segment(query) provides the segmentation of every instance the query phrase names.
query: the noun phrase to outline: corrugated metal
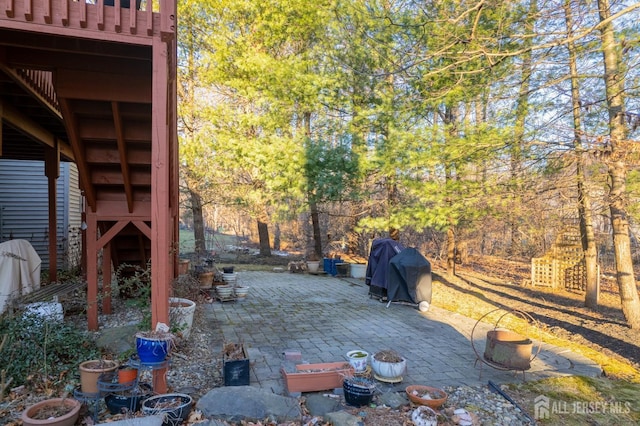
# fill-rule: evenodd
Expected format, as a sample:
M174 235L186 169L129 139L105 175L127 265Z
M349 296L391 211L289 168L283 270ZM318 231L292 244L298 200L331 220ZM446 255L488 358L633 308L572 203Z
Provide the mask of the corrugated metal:
M0 205L2 209L0 229L0 242L12 239L26 239L32 244L42 260L42 269L47 269L49 265L48 248L48 208L47 179L44 173L44 163L39 161L0 160ZM72 228L80 228L80 215L76 212L80 204L80 193L77 182L77 170L73 164L61 163L60 177L57 182L57 191L58 203L56 208L58 217L57 225L59 258L58 262L59 268L67 268L74 265L70 261L71 251L69 247L73 246L78 236L73 235ZM79 248L74 247L76 253Z

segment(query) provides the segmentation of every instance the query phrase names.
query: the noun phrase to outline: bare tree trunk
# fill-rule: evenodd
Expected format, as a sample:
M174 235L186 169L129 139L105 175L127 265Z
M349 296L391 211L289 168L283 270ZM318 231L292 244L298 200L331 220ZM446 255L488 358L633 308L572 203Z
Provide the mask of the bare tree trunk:
M511 214L508 216L507 221L510 227L510 242L508 252L512 255L517 255L522 253L522 241L520 233L520 220L521 215L519 206L522 204L522 188L524 145L526 117L529 111L529 98L530 84L532 69L532 54L530 49L532 42L531 38L525 38L524 43L525 51L522 56L521 73L521 77L516 109L515 123L514 128L514 139L511 148L510 175L512 184L511 205ZM531 18L525 22L525 32L532 35L535 23L535 19ZM536 17L537 5L535 0L530 3L531 15Z
M267 222L265 219L257 219L257 223L259 239L260 256L267 257L271 256L271 251L270 247L269 234Z
M449 226L447 230L447 275L450 277L454 277L456 273L455 253L456 255L455 223L453 219L449 217ZM449 107L445 107L444 122L447 128L445 131L447 137L451 139L457 137L457 129L458 111L456 107ZM445 178L448 186L452 185L450 180L454 179L453 172L454 164L447 162L445 165ZM453 195L450 193L447 198L447 203L451 204Z
M317 205L314 200L309 202L311 221L312 219L312 227L314 246L314 252L318 259L323 259L322 246L322 237L320 228L319 215Z
M597 262L597 249L594 232L590 198L585 185L583 157L584 155L581 134L582 130L581 113L580 107L581 101L579 86L579 78L577 66L575 43L571 40L567 45L569 53L569 65L571 76L572 100L574 135L574 146L576 153L576 173L578 200L578 209L581 239L585 258L586 278L585 307L594 308L598 307L599 293L599 284ZM565 0L564 8L568 39L573 33L573 20L570 0Z
M613 238L617 282L621 299L622 310L628 325L635 329L640 328L640 302L634 274L631 252L628 217L625 209L626 193L626 180L627 168L624 159L625 148L621 145L626 141L627 135L624 107L624 78L619 66L620 59L617 54L617 50L613 26L608 20L611 14L609 0L598 0L600 21L604 23L600 29L605 71L605 80L607 104L609 113L609 128L611 149L607 163L610 182L609 198Z
M276 222L274 232L274 236L273 249L277 251L279 251L281 247L281 230L278 222L277 224Z
M447 230L447 274L449 277L453 277L456 275L455 250L456 245L455 230L452 224Z
M195 252L199 263L202 260L206 253L206 248L204 228L204 224L202 202L202 198L195 190L189 189L191 200L191 208L193 217L193 221L195 246Z

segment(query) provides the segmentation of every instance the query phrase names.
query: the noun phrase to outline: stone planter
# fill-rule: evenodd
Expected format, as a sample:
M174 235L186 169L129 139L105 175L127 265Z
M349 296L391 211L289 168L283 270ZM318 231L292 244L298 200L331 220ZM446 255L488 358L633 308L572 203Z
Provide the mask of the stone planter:
M192 327L194 315L196 308L196 303L188 299L171 297L169 299L169 313L171 326L177 328L176 334L181 335L182 338L187 339L189 338Z
M298 392L312 392L317 391L330 390L342 387L344 376L350 376L354 373L353 369L348 363L342 362L335 362L331 363L305 364L297 364L294 371L289 371L284 367L280 368L284 380L286 389L289 393Z
M96 394L99 392L98 385L98 380L101 374L115 371L118 367L118 363L111 360L90 360L81 363L79 367L81 386L81 392L85 394Z
M32 405L22 412L21 419L24 426L40 426L44 425L55 426L73 426L78 419L81 406L80 402L74 399L66 398L51 398ZM52 410L60 411L60 415L56 417L45 418L39 413L45 412L51 414Z
M401 382L406 369L406 359L400 356L401 360L397 362L387 361L381 356L382 352L378 352L371 357L371 365L375 374L375 378L382 381L394 383Z

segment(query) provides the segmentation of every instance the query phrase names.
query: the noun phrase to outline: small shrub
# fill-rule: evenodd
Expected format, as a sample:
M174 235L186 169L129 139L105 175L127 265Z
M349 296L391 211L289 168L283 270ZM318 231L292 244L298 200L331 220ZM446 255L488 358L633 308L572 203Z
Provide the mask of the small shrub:
M46 321L42 316L31 314L18 314L12 315L5 315L0 318L0 335L7 335L7 340L0 355L8 377L12 377L14 386L25 385L29 387L39 386L50 387L60 387L68 383L82 361L100 357L100 351L88 336L74 327L64 323Z

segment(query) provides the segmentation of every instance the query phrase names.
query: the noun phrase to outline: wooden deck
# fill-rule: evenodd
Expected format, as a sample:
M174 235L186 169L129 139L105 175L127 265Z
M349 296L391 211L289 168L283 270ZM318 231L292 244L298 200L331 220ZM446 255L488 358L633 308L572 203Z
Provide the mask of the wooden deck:
M165 40L175 37L176 2L167 0L141 2L141 9L120 7L122 0L112 1L113 5L105 5L103 0L99 0L94 4L82 1L66 0L4 0L0 18L3 28L26 31L31 34L38 33L50 35L54 34L79 39L92 39L131 44L142 44L151 45L153 36L161 35Z
M20 160L25 159L44 161L49 184L49 250L51 259L55 259L56 226L55 187L61 161L74 161L78 166L81 189L85 198L85 223L84 249L87 280L87 304L89 329L97 330L99 308L105 313L111 312L110 298L98 298L98 275L102 268L105 293L109 290L112 269L122 263L134 263L144 266L150 259L152 267L152 322L168 322L168 299L177 266L178 178L176 111L176 0L142 1L139 9L120 6L125 0L115 0L113 5L105 5L105 0L98 0L95 4L70 0L2 0L0 6L0 157ZM50 278L55 281L56 263L51 265Z

